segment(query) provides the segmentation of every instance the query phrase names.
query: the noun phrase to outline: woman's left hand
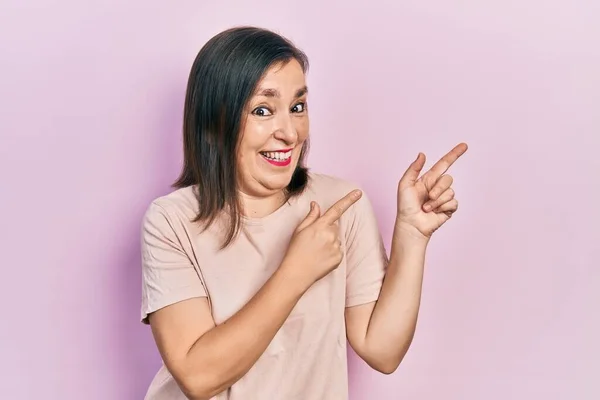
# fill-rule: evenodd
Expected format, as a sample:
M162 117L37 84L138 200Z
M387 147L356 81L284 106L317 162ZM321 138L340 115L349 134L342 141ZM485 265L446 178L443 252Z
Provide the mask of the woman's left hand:
M451 186L454 178L445 173L459 157L467 151L468 147L465 143L460 143L442 158L428 171L419 177L421 171L425 163L425 155L420 152L417 158L409 167L401 179L398 186L398 212L396 222L396 227L427 239L439 228L452 217L458 206L454 191Z

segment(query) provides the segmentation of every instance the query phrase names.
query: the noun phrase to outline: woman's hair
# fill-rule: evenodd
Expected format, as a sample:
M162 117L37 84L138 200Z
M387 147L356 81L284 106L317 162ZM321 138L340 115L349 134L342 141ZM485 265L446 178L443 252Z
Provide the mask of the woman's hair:
M269 68L275 64L288 62L293 59L297 60L306 73L308 69L308 60L305 54L285 38L269 30L253 27L235 27L219 33L208 41L199 52L190 71L185 101L183 128L184 159L183 168L173 187L180 188L197 185L196 197L199 203L199 211L194 221L203 221L206 229L222 211L229 211L229 226L222 247L228 246L237 235L241 224L242 208L238 193L237 151L243 124L242 115L259 82ZM287 198L300 194L307 185L308 171L304 164L309 140L304 143L298 164L286 189Z

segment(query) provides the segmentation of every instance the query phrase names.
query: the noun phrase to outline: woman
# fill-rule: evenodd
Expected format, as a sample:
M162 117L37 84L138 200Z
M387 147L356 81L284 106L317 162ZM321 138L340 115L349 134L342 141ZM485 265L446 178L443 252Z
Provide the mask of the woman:
M367 197L354 185L337 178L307 171L304 161L309 139L308 94L305 79L308 63L305 55L283 37L267 30L245 27L227 30L212 38L200 51L192 67L186 96L184 120L184 167L173 192L152 202L144 218L142 237L143 273L142 321L150 325L164 364L148 389L147 400L202 399L210 398L236 400L348 399L346 341L373 368L389 375L397 368L411 343L418 313L425 254L431 234L451 217L457 206L447 169L467 148L463 143L455 148L419 179L426 158L420 153L399 182L398 211L389 261L385 252L373 210Z

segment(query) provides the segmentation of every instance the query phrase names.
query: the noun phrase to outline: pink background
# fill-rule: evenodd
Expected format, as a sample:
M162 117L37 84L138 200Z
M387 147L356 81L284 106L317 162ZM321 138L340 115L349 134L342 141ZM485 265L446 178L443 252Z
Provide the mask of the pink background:
M309 162L314 169L360 182L373 200L386 242L390 239L397 179L419 150L429 155L428 165L461 140L470 143L470 150L453 169L461 210L437 235L430 246L419 326L413 346L399 370L392 376L378 375L352 356L350 371L352 399L500 400L509 399L598 399L600 362L600 156L600 6L594 1L374 1L365 2L277 1L178 1L168 8L165 1L3 1L0 7L0 200L1 220L0 303L0 395L1 399L122 400L141 399L160 362L148 329L138 322L140 293L138 234L140 219L150 199L167 191L181 164L181 110L188 71L199 48L210 36L232 25L250 23L279 30L305 49L313 63L310 75L313 147Z

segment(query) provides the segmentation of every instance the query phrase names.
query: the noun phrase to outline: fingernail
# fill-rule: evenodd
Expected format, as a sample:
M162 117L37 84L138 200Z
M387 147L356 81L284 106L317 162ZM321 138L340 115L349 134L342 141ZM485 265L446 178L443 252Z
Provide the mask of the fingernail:
M431 204L428 203L424 205L424 209L427 213L428 212L430 211L432 207Z

